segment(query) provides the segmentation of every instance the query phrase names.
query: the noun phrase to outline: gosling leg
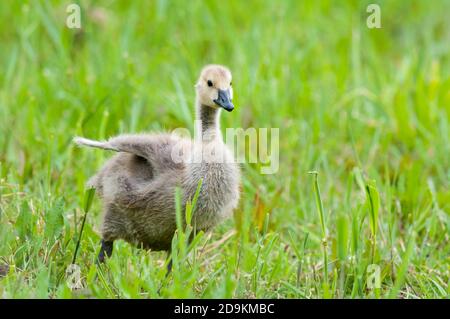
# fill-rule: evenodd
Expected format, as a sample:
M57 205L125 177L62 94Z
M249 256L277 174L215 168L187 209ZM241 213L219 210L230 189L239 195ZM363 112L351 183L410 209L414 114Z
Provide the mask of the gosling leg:
M109 241L101 240L101 248L98 257L98 263L103 263L105 259L105 257L111 257L113 249L113 241Z
M167 254L167 258L169 261L167 265L167 271L165 277L168 277L169 273L170 274L172 270L172 263L173 265L172 261L171 252L170 249Z

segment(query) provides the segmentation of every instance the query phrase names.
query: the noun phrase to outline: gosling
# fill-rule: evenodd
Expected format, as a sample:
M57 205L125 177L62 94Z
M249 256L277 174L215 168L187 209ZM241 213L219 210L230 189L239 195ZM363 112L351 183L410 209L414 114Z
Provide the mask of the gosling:
M122 135L111 138L107 141L95 141L79 137L74 138L75 144L118 152L88 182L88 186L95 188L103 203L104 216L101 233L102 237L98 261L102 262L112 255L114 241L121 239L145 249L170 251L172 239L176 228L175 190L178 186L181 191L181 208L183 213L187 202L193 199L200 184L200 188L192 221L198 231L208 231L232 214L238 203L239 195L240 172L231 152L224 143L220 130L219 120L221 109L231 112L234 108L232 101L232 75L228 68L218 65L207 65L203 69L195 86L196 92L196 119L198 136L192 140L170 133Z

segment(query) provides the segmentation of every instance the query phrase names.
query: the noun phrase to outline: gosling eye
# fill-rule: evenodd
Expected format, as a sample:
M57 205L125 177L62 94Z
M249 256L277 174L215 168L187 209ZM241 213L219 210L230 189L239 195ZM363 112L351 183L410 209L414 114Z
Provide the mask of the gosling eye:
M210 80L208 80L207 83L209 87L212 87L213 85L212 81Z
M230 82L230 86L232 86L232 82Z

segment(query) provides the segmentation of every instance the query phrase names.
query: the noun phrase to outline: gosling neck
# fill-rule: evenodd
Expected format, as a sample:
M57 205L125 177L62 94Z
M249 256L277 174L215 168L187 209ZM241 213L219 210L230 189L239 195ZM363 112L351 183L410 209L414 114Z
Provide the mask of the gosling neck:
M200 134L201 141L206 142L210 142L216 140L222 140L222 136L220 130L220 120L219 122L220 114L221 109L207 106L197 102L196 118L198 125L198 131Z

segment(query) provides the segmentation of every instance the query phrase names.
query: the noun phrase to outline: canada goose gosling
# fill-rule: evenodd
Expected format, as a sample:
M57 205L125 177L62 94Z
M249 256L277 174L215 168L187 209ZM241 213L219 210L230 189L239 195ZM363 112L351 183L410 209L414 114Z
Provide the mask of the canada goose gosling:
M75 142L80 145L118 152L87 183L96 188L98 194L103 201L104 217L102 228L102 244L98 259L102 263L106 256L111 256L115 239L121 239L148 249L170 251L172 238L176 229L175 188L179 186L182 191L182 211L184 211L187 201L192 200L201 179L202 183L192 220L198 230L207 231L232 214L238 203L240 173L231 153L223 142L219 126L220 109L230 112L235 108L232 101L231 73L227 68L219 65L208 65L203 69L195 86L196 92L196 117L200 123L201 138L192 140L167 133L122 135L103 141L95 141L82 138L75 138ZM198 152L212 151L222 155L222 161L209 161L207 156L202 156L200 162L186 160L181 162L173 160L172 152L181 146L192 158Z

